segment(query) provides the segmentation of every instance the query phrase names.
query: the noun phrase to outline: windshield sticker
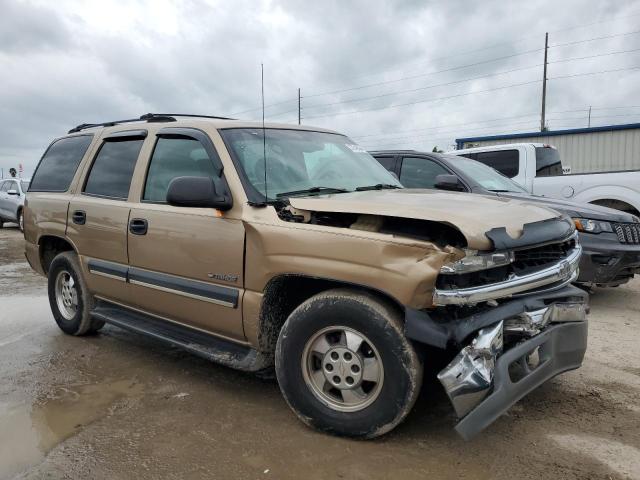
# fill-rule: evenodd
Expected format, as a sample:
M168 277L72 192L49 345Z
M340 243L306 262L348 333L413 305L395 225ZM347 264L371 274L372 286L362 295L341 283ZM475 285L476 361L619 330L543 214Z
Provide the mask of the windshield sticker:
M367 153L366 149L358 145L354 144L346 144L347 147L352 151L356 153Z

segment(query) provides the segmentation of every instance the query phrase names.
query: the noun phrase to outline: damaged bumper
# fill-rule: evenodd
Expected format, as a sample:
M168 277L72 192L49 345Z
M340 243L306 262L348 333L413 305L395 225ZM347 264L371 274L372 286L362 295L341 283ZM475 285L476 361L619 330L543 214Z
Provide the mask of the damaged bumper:
M470 439L489 425L521 398L554 376L580 366L585 353L587 344L586 299L573 298L569 301L553 303L537 310L526 310L513 317L505 319L479 330L469 345L463 348L450 364L437 375L444 388L461 420L455 429L464 439ZM519 340L510 342L513 346L505 348L505 339L516 336Z

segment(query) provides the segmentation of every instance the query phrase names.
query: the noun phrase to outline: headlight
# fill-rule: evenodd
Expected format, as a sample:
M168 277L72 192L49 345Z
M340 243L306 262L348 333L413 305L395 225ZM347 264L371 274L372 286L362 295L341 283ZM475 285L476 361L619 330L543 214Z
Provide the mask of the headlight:
M609 232L613 232L612 225L608 222L588 219L578 218L573 218L573 220L577 230L581 232L594 233Z
M507 265L514 261L514 252L500 252L478 255L476 251L467 250L467 256L453 263L441 267L440 272L446 274L457 274L473 272L497 267Z

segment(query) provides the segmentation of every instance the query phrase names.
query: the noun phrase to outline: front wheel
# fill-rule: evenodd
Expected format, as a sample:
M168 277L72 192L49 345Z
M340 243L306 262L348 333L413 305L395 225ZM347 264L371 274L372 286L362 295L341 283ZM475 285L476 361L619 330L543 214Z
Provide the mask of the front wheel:
M422 366L412 345L403 334L400 313L389 304L368 293L346 290L331 290L317 295L307 300L290 315L280 333L276 350L276 373L281 390L288 404L303 422L320 430L339 435L367 438L377 437L391 430L401 422L410 411L419 392L422 379Z
M22 232L24 232L24 215L22 210L21 209L18 213L18 222L19 230Z

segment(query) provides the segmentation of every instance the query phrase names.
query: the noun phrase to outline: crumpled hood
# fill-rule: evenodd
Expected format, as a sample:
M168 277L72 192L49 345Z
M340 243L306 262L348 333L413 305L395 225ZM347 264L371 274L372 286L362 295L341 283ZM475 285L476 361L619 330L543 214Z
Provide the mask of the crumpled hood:
M554 209L573 217L578 217L604 221L628 223L635 222L632 215L621 211L601 206L585 203L581 203L540 196L507 192L499 192L497 196L505 198L513 199L544 206Z
M416 219L440 222L454 226L465 236L469 247L478 250L487 250L492 248L492 243L485 234L490 229L504 227L512 238L517 238L522 235L524 224L533 223L560 217L559 213L550 209L519 201L490 196L472 194L419 189L399 189L367 191L308 197L289 197L290 204L296 209L321 212L352 213Z

